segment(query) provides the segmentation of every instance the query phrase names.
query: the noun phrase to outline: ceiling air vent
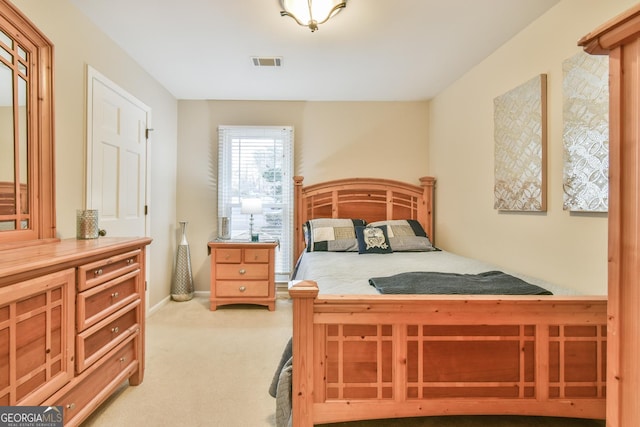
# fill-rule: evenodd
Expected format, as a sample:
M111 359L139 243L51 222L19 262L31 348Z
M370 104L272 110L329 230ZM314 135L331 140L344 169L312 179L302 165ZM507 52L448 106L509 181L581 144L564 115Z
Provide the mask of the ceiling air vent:
M281 67L282 63L282 57L251 57L254 66L259 67Z

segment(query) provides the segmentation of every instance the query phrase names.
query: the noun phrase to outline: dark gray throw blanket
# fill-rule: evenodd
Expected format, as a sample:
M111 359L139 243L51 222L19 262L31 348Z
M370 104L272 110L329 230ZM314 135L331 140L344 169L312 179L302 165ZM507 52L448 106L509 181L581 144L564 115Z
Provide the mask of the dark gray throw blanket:
M291 396L292 392L292 339L289 340L284 350L269 389L269 394L276 399L276 427L292 427L292 400Z
M386 277L377 277L369 279L369 283L377 289L381 294L475 294L498 295L553 295L550 291L500 271L489 271L478 274L468 274L433 272L408 272Z

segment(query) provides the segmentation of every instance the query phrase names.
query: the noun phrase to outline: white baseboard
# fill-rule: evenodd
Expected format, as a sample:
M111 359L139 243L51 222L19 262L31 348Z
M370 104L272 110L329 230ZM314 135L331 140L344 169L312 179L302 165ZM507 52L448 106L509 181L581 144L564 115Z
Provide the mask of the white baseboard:
M148 311L147 316L148 317L155 313L156 312L170 301L171 299L170 295L168 295L159 302L152 307L150 307Z

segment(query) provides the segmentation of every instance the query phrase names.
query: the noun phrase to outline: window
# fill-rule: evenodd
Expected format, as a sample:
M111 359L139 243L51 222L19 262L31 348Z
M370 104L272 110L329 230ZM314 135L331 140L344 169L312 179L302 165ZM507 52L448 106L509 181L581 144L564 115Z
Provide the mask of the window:
M249 229L250 215L241 213L241 204L243 199L260 199L262 203L262 213L253 216L254 230L258 232L261 240L277 239L281 244L276 252L276 281L288 280L292 265L293 231L293 127L220 126L218 130L219 138L218 154L219 158L218 177L218 216L230 218L231 239L250 240Z

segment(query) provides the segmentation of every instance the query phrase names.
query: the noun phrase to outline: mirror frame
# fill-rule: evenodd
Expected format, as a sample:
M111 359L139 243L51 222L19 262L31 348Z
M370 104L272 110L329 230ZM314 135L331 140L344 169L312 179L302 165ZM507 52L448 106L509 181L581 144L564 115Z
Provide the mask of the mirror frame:
M27 161L29 172L29 203L31 215L31 228L27 230L14 230L0 231L0 247L33 244L56 240L54 150L54 71L53 44L26 16L7 0L0 0L0 27L15 40L26 39L35 46L35 51L29 52L29 57L31 64L31 74L29 78L29 99L37 101L28 104L27 122L28 130L28 157Z

